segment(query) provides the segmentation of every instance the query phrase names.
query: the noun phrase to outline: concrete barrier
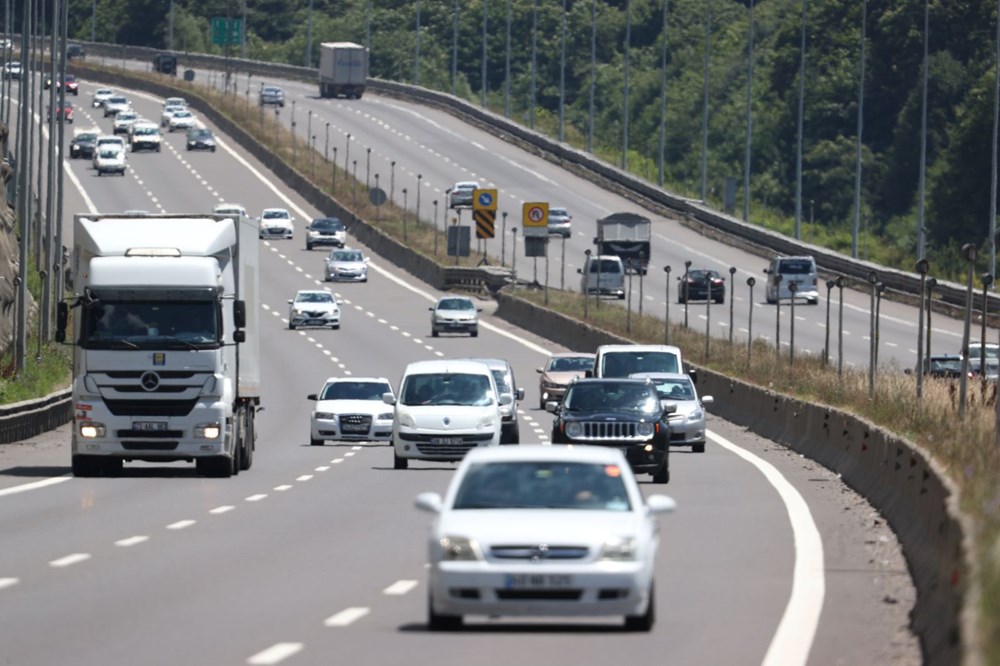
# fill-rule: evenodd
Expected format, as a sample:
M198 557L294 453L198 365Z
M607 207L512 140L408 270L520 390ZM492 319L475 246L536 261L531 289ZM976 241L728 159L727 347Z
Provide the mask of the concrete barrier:
M73 415L71 393L69 389L63 389L42 398L4 405L0 405L0 444L6 444L25 440L58 427L69 421Z

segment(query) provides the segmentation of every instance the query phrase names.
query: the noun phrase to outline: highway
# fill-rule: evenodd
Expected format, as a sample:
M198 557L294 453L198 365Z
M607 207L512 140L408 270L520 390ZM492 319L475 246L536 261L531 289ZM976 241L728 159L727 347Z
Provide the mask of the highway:
M67 428L0 449L0 636L5 664L322 664L335 662L478 664L565 662L604 664L627 657L634 664L920 663L919 647L906 628L914 593L895 538L874 510L818 465L717 418L711 419L712 440L702 456L678 450L671 456L672 480L666 488L680 508L661 522L662 546L656 570L659 623L650 635L622 633L614 619L560 623L474 617L466 630L432 635L426 630L425 545L427 518L411 506L418 491L444 491L454 466L416 463L407 471L392 470L390 448L371 444L308 446L309 394L329 376L385 376L395 384L407 362L426 358L492 355L510 359L527 394L519 415L523 442L546 442L552 417L537 409L537 369L556 347L533 333L514 328L486 312L479 338L429 337L429 306L437 292L373 256L369 283L330 286L346 303L340 331L287 330L287 301L297 289L320 286L323 251L306 252L301 234L308 217L320 215L226 138L217 153L185 153L181 134L167 135L162 153L131 154L126 177L98 177L84 160L70 161L66 212L143 210L173 212L208 211L220 201L241 202L253 215L270 206L287 206L297 218L295 240L262 242L262 330L264 394L255 467L229 480L198 478L190 465L129 464L121 478L70 479ZM526 158L502 142L463 128L436 113L367 95L362 103L311 99L343 131L357 131L381 158L393 155L402 178L404 163L435 191L497 162L524 171ZM576 221L621 208L621 202L583 183L536 159L522 181L524 200L539 196L541 177L567 195L577 191ZM811 580L822 580L819 618L788 616L796 559L809 555ZM704 238L659 219L656 232L677 248L708 246ZM820 557L796 549L796 522L812 522L823 539ZM82 85L75 128L89 116L102 128L111 125L87 106L94 85ZM773 479L788 484L808 508L793 515ZM159 117L159 100L133 93L133 104L146 117ZM572 242L581 257L587 234L579 230ZM730 248L719 260L751 260ZM909 312L900 309L898 329L904 330ZM643 493L661 492L643 478Z

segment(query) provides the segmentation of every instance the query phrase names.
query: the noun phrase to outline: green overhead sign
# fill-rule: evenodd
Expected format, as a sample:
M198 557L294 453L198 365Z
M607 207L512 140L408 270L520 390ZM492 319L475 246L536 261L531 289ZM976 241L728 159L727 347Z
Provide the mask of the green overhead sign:
M242 43L243 29L243 23L242 19L228 19L224 17L213 17L211 21L211 27L212 43L215 45L237 45Z

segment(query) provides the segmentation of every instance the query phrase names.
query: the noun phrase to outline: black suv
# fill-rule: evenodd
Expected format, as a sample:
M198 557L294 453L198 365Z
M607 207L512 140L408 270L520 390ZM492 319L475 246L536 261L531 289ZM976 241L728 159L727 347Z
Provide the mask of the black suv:
M635 473L651 473L654 483L665 483L669 482L668 433L667 414L661 404L655 385L650 381L634 379L600 379L589 378L572 381L561 404L551 402L546 405L555 415L551 438L553 444L599 445L620 448Z
M75 135L70 145L70 155L71 159L81 158L92 159L98 136L98 132L84 132Z
M76 58L85 59L86 55L85 51L82 45L73 43L69 43L66 47L66 55L67 59L72 59Z

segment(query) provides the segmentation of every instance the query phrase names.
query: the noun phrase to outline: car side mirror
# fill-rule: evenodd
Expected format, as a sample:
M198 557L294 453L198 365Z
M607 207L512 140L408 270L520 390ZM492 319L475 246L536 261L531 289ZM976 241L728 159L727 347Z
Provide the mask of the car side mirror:
M540 367L539 367L537 368L536 369L536 373L542 374L544 372L544 368Z
M434 311L434 307L428 307L428 310L433 312Z
M587 370L585 371L584 372L584 377L587 378L593 378L594 374L593 370Z
M662 404L663 414L668 415L676 413L678 407L677 403L673 402L667 402Z
M676 510L677 504L673 498L665 495L651 495L646 500L646 506L650 513L656 515L670 513Z
M560 403L555 401L546 401L545 406L545 411L551 413L555 413L559 410Z
M524 400L525 392L524 388L518 388L516 391L516 395L518 400Z
M288 304L292 304L293 303L293 299L288 299Z
M395 396L391 392L387 392L382 394L382 399L383 403L390 405L395 405L396 401Z
M705 395L707 396L702 396L701 401L703 405L713 404L714 402L714 397L710 395Z
M443 505L443 500L439 494L431 492L426 492L418 495L415 499L415 504L416 508L429 513L438 514L442 511Z
M68 322L68 305L64 302L59 302L57 305L56 318L56 325L55 338L56 342L61 343L65 342L67 324Z
M310 400L314 401L318 399L318 397L316 393L312 393L307 395L307 399Z
M583 273L583 269L581 268L577 268L576 271L577 273L582 275Z
M478 308L476 309L477 313L481 313L483 310L483 308Z

